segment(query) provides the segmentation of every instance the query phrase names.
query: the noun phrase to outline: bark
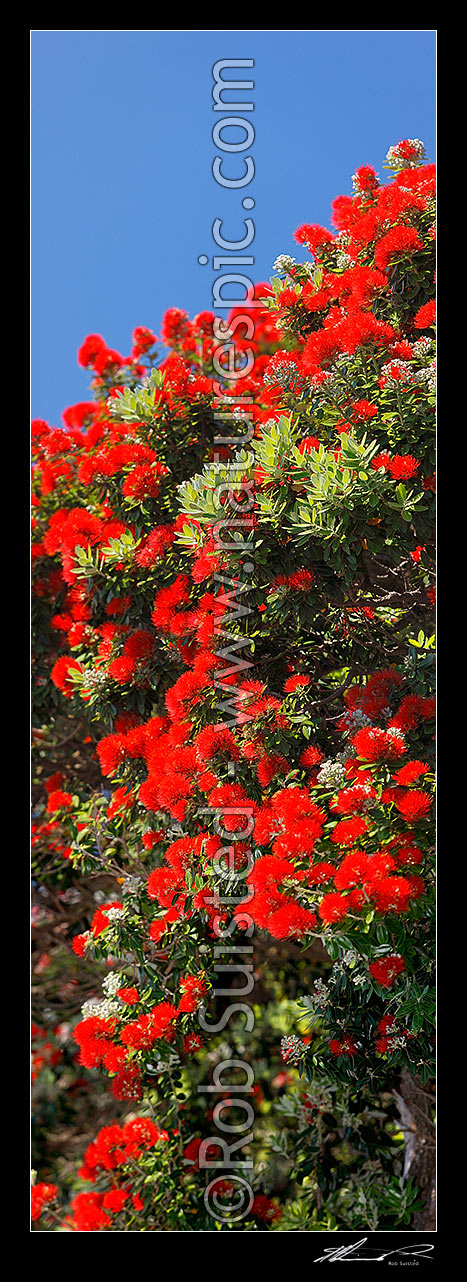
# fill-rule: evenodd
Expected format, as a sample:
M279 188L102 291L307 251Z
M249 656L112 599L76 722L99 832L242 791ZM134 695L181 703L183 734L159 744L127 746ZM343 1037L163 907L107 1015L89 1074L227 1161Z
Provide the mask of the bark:
M420 1196L424 1202L424 1207L414 1215L411 1227L415 1230L432 1232L436 1230L436 1165L435 1126L433 1120L433 1114L435 1099L431 1082L424 1086L405 1069L401 1072L400 1091L394 1091L400 1114L401 1126L405 1133L406 1141L404 1167L404 1179L411 1178L420 1191Z

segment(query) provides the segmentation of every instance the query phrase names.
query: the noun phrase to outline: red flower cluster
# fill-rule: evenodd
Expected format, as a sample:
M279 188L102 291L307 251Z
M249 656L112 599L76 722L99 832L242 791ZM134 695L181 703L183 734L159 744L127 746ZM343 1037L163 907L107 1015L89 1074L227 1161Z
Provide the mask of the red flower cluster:
M385 956L385 957L370 963L369 968L370 973L379 985L384 988L388 988L392 987L398 975L402 973L407 969L403 958L397 955Z
M38 1220L43 1213L44 1209L50 1205L56 1198L58 1193L58 1186L48 1183L37 1183L31 1186L31 1217L33 1221Z
M91 370L96 400L67 407L60 429L38 420L33 424L33 583L39 637L33 679L42 724L42 700L66 698L66 715L92 721L98 733L80 735L99 763L105 787L74 805L78 784L58 769L46 780L43 811L33 824L33 849L69 859L64 871L99 860L122 887L120 899L102 903L71 943L76 956L117 956L137 958L138 972L74 1028L80 1066L107 1071L117 1100L142 1100L154 1063L203 1049L191 1018L211 993L209 940L223 931L266 931L275 941L310 942L315 935L343 947L362 944L362 982L380 1014L381 992L414 967L415 945L398 956L400 915L410 911L415 937L429 898L434 699L428 662L417 667L405 644L414 624L427 639L433 596L431 517L434 482L430 429L433 406L432 276L434 172L413 140L405 140L389 153L394 179L383 185L370 165L356 170L353 193L333 204L334 231L305 223L295 234L319 266L278 258L279 276L229 313L227 330L244 365L238 385L219 360L218 317L170 308L159 331L170 352L154 372L157 336L150 328L135 328L129 357L112 350L100 335L88 335L78 353L79 364ZM87 1150L81 1175L97 1187L77 1195L72 1204L72 1231L121 1230L125 1215L145 1208L148 1187L135 1181L135 1164L168 1135L146 1116L104 1128ZM326 1072L334 1059L336 1079L350 1074L363 1041L357 1016L328 1013ZM410 1034L389 1015L380 1020L376 1047L379 1054L403 1051ZM191 1179L199 1167L198 1117L177 1144ZM251 1216L267 1227L281 1213L273 1199L256 1194ZM286 1050L291 1065L307 1059L308 1041L291 1038ZM232 515L245 520L241 539L219 537ZM34 1207L46 1207L55 1186L37 1185ZM216 451L218 418L227 421L226 442ZM241 876L242 896L229 894L234 873ZM245 420L254 461L247 461Z

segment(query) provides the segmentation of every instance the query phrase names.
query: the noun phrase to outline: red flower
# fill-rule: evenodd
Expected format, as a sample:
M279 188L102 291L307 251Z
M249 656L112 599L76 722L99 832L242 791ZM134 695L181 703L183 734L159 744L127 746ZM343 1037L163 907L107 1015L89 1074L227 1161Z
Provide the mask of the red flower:
M276 1222L281 1218L283 1213L282 1209L275 1200L267 1197L258 1193L254 1198L250 1212L253 1218L259 1219L261 1222L268 1223Z
M178 1005L179 1012L193 1012L199 1007L206 993L206 987L205 978L202 973L201 975L190 975L180 979L180 989L182 993L182 997Z
M106 1210L109 1210L113 1213L119 1213L123 1208L129 1196L129 1192L122 1189L114 1189L104 1194L103 1198L102 1205Z
M407 878L394 876L387 876L375 881L371 886L371 895L378 910L385 913L406 911L413 893L411 885Z
M435 300L431 300L419 308L414 318L414 327L418 329L427 329L435 326L436 320L436 304Z
M319 905L318 909L321 919L327 924L331 924L343 920L348 911L348 901L342 894L331 892L324 896Z
M391 955L370 963L369 968L370 973L379 985L384 988L388 988L392 987L398 975L402 973L407 969L404 961L399 955Z
M395 801L396 808L407 822L414 822L424 818L428 813L431 807L432 799L428 793L417 790L413 790L405 793Z
M71 1203L71 1207L74 1217L74 1225L78 1231L95 1231L111 1227L111 1221L102 1209L103 1195L95 1193L81 1193L76 1196Z
M333 235L324 227L317 225L302 225L294 232L294 237L298 244L304 244L316 257L316 251L325 246L333 243L334 239Z
M99 335L93 334L86 337L78 352L78 364L84 367L92 365L97 356L106 350L106 345L105 340Z
M73 951L79 956L84 956L85 946L87 941L90 937L90 932L86 932L84 933L75 935L72 941L72 945Z
M48 1206L57 1197L58 1189L57 1185L46 1183L38 1183L31 1186L31 1217L33 1221L39 1219L42 1214L44 1207Z
M409 785L414 782L422 775L429 771L429 764L418 760L407 762L393 777L396 783L404 786Z
M340 1039L331 1039L329 1042L329 1050L334 1057L339 1057L345 1055L352 1056L357 1054L357 1048L352 1038L347 1033Z
M419 461L409 455L403 456L396 454L389 460L389 471L393 479L398 480L403 480L410 479L415 476L420 465Z
M297 674L287 679L284 684L284 693L293 693L297 688L309 686L310 681L310 676L302 675Z
M407 749L402 732L396 727L385 731L377 727L365 727L357 732L353 738L352 743L358 755L371 762L396 760L406 753Z
M117 990L117 995L125 1004L136 1004L140 999L138 989L135 987L129 987L127 988L122 988Z
M354 817L342 820L337 823L331 835L331 842L342 845L347 845L351 844L367 831L368 825L366 821L360 817Z
M70 656L61 656L52 668L51 679L54 685L68 698L73 698L74 688L70 676L72 670L82 671L82 666L77 660Z
M137 357L143 354L154 346L157 342L157 336L151 329L144 327L138 327L133 330L132 336L133 342L133 347L132 356Z
M193 1138L185 1148L183 1154L183 1158L185 1162L190 1168L194 1172L199 1169L199 1150L202 1142L200 1138Z
M377 268L384 270L393 258L399 258L423 248L422 243L415 228L407 225L399 225L389 230L378 242L375 250L374 261Z

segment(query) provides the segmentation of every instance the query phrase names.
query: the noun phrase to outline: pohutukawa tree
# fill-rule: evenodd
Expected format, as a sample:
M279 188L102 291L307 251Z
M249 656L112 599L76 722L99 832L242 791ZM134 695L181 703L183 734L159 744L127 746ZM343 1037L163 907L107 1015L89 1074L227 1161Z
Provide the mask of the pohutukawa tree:
M47 1149L33 1186L33 1218L38 1231L273 1231L433 1227L434 571L434 171L419 140L404 140L387 153L388 182L365 165L353 176L353 193L333 202L333 231L305 223L295 234L304 262L280 254L271 281L230 311L227 326L208 311L193 317L174 307L162 318L161 349L151 329L135 329L130 356L121 356L97 334L86 337L77 359L91 374L92 399L65 409L61 428L33 422L33 602L37 639L34 655L34 879L39 926L44 902L61 910L60 952L52 928L47 963L35 965L47 993L47 965L73 968L35 1027L35 1083L63 1073L63 1045L68 1046L70 1080L83 1079L108 1110L100 1127L97 1107L80 1166ZM76 898L66 946L62 916Z

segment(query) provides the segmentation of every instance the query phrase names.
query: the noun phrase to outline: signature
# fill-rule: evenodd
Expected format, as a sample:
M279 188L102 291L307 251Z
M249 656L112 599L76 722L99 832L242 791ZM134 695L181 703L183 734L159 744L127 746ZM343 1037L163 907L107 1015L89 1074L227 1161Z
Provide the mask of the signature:
M377 1247L367 1247L368 1238L364 1237L354 1244L333 1248L326 1248L324 1254L316 1259L315 1262L340 1261L345 1261L349 1259L364 1261L368 1260L375 1261L382 1261L392 1256L416 1256L428 1258L434 1248L433 1244L425 1243L416 1243L404 1246L391 1251L382 1251Z

